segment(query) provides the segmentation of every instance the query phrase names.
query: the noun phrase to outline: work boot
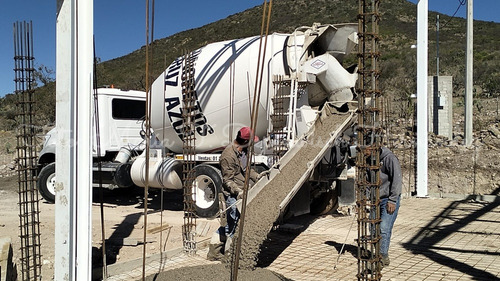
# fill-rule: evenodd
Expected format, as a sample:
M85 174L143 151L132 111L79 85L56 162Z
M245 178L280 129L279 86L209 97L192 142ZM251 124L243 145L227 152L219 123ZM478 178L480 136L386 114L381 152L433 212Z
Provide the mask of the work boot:
M218 243L220 244L209 244L209 249L207 255L207 260L214 261L219 261L223 259L224 255L223 253L224 245L223 243Z
M386 267L384 266L389 266L390 264L390 260L388 255L382 255L382 257L381 261L383 266Z

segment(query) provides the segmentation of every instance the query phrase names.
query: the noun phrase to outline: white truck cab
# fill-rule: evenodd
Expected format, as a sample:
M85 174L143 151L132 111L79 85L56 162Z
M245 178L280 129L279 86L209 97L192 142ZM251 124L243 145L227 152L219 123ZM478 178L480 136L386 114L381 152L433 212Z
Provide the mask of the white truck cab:
M99 140L100 148L100 155L98 155L98 144L96 136L96 124L93 124L93 143L92 147L94 162L96 164L98 157L102 160L101 171L106 174L103 177L105 187L111 188L118 187L127 187L133 185L129 176L126 165L122 159L123 155L128 156L137 155L141 153L145 146L141 132L143 124L143 118L145 115L145 92L139 91L128 91L112 88L99 88L97 91L97 98L98 110L93 109L93 114L98 114L100 136ZM40 151L38 161L39 172L38 177L38 188L43 198L49 202L53 203L55 199L55 163L57 139L57 132L55 128L46 134L42 150ZM97 165L94 165L94 175L97 171Z

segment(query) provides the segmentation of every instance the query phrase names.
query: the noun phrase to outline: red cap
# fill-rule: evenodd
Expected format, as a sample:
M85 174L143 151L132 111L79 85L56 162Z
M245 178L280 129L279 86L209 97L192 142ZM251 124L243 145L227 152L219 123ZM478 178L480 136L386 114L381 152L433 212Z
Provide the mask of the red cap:
M245 140L249 140L253 134L253 132L250 127L244 127L239 130L240 136L241 138ZM259 140L258 136L254 136L254 142L260 141Z

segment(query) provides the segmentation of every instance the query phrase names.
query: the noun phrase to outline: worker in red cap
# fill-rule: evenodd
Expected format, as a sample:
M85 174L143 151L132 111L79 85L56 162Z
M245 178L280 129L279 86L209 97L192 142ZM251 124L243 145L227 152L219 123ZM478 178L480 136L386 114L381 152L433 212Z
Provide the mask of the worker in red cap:
M209 245L209 250L207 258L211 260L217 260L221 258L223 254L231 245L231 241L236 229L240 214L236 207L236 200L242 198L245 180L245 175L247 167L247 161L248 157L247 152L248 147L259 140L258 138L249 127L243 127L238 131L237 136L233 143L227 146L222 153L219 161L223 179L223 192L226 199L226 206L230 208L226 211L227 224L219 229ZM257 173L254 169L250 168L250 178L249 187L268 172Z

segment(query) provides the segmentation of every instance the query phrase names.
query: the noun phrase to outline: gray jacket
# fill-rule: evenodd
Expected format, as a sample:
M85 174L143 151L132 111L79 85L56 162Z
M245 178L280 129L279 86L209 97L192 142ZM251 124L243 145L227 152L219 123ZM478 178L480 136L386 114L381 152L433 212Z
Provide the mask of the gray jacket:
M380 157L381 167L380 172L380 176L381 184L379 192L380 192L380 198L387 198L391 202L395 204L402 191L402 176L401 167L399 161L395 155L386 147L382 147Z

